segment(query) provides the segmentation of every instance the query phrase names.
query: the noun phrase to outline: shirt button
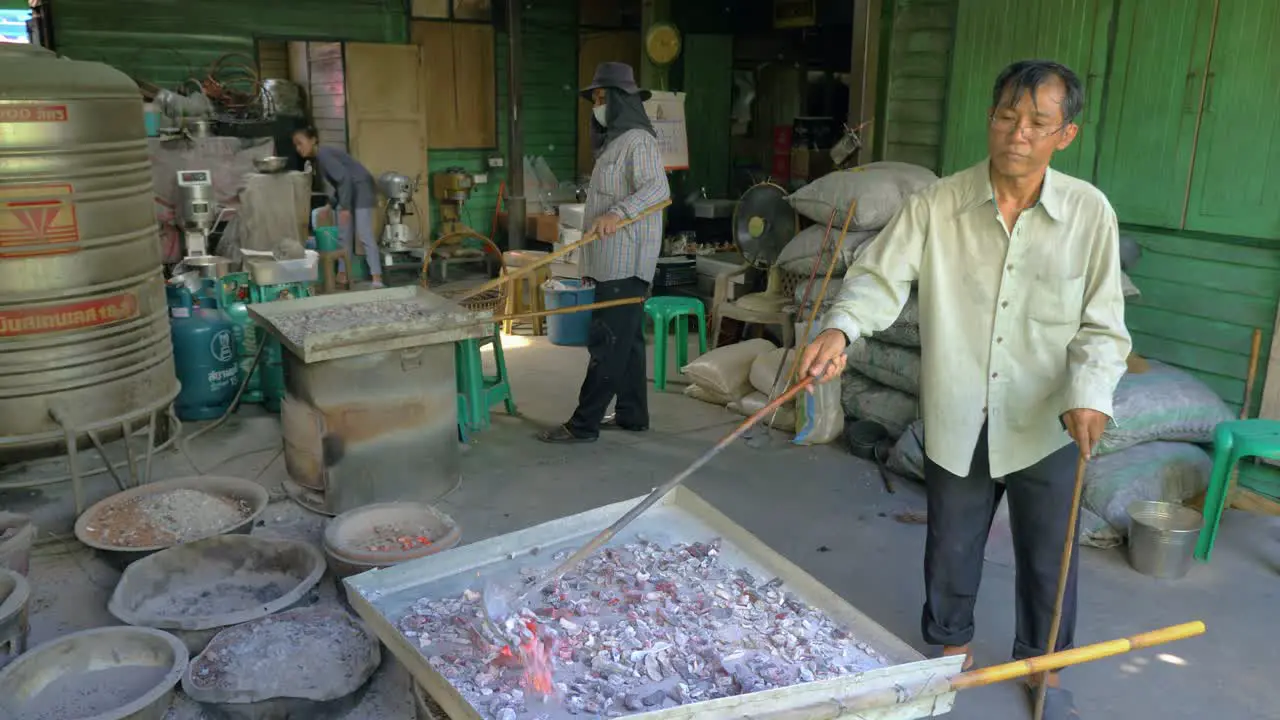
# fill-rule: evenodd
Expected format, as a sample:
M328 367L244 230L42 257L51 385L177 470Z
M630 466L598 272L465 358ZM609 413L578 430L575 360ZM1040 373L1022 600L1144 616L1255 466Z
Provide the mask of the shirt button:
M1013 264L1009 264L1005 267L1008 271L1012 271L1014 267Z
M998 337L997 336L996 341L998 344L1003 342L1003 338L1002 337Z
M1006 308L1008 305L1009 304L1007 300L1001 302L1001 306L1002 308Z
M994 372L990 375L993 379L998 377L998 372Z

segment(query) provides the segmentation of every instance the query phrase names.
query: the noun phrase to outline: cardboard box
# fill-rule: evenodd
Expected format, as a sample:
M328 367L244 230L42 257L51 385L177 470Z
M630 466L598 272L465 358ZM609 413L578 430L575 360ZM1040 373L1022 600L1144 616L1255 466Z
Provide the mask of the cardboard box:
M791 172L791 180L806 183L815 180L833 171L836 168L828 150L793 149L790 156Z

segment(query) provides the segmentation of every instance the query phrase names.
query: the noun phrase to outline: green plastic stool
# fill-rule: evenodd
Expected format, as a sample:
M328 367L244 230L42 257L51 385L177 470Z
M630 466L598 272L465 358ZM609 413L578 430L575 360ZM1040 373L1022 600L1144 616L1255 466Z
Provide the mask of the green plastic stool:
M1215 429L1214 448L1214 466L1205 498L1203 512L1204 524L1199 537L1195 555L1199 561L1208 562L1214 545L1222 514L1227 502L1230 478L1239 461L1249 457L1269 459L1280 459L1280 421L1260 419L1221 422Z
M675 321L677 338L676 355L677 371L688 363L688 325L684 318L689 315L697 317L700 354L707 353L707 326L704 305L699 299L679 296L656 296L648 299L644 304L645 313L652 319L654 327L654 385L656 390L664 390L666 385L667 365L667 353L666 346L671 322Z
M459 442L463 444L470 444L470 439L465 424L464 420L467 416L467 401L465 396L460 393L457 396L457 427Z
M455 343L455 361L458 393L461 399L459 406L461 413L460 424L472 431L484 430L490 426L489 408L502 401L509 415L517 415L517 410L513 397L501 342L501 337L497 324L493 334L483 338L462 340ZM481 350L486 345L492 345L497 375L484 374Z

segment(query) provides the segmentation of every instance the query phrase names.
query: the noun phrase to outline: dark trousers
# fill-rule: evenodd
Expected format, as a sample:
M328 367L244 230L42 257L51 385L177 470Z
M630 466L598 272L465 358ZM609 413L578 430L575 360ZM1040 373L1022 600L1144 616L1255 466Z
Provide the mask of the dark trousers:
M928 511L925 569L926 600L922 619L924 640L933 645L962 646L970 643L974 635L974 610L984 563L984 550L992 520L1002 495L1008 493L1011 526L1016 562L1016 635L1012 653L1015 660L1044 654L1054 607L1063 546L1073 497L1077 449L1072 443L1032 466L1006 477L1004 485L993 481L989 472L987 430L983 427L967 478L955 476L925 457L925 477ZM1077 608L1078 550L1072 556L1056 650L1069 649L1074 642Z
M644 304L637 303L593 311L588 342L590 360L580 392L578 406L568 424L570 431L578 437L596 437L611 401L616 397L615 413L618 424L627 427L648 427L646 352L644 336ZM645 281L635 277L622 280L603 281L596 284L594 302L646 296L649 286Z

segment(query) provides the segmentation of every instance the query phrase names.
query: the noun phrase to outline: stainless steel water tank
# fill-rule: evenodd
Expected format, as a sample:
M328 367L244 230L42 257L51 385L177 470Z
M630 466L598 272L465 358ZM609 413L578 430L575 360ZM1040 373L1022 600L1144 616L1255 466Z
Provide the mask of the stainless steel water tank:
M122 419L164 406L177 391L165 298L141 95L135 83L125 74L104 64L67 60L37 47L0 44L0 245L0 459L62 439L64 425L82 429L118 429Z

